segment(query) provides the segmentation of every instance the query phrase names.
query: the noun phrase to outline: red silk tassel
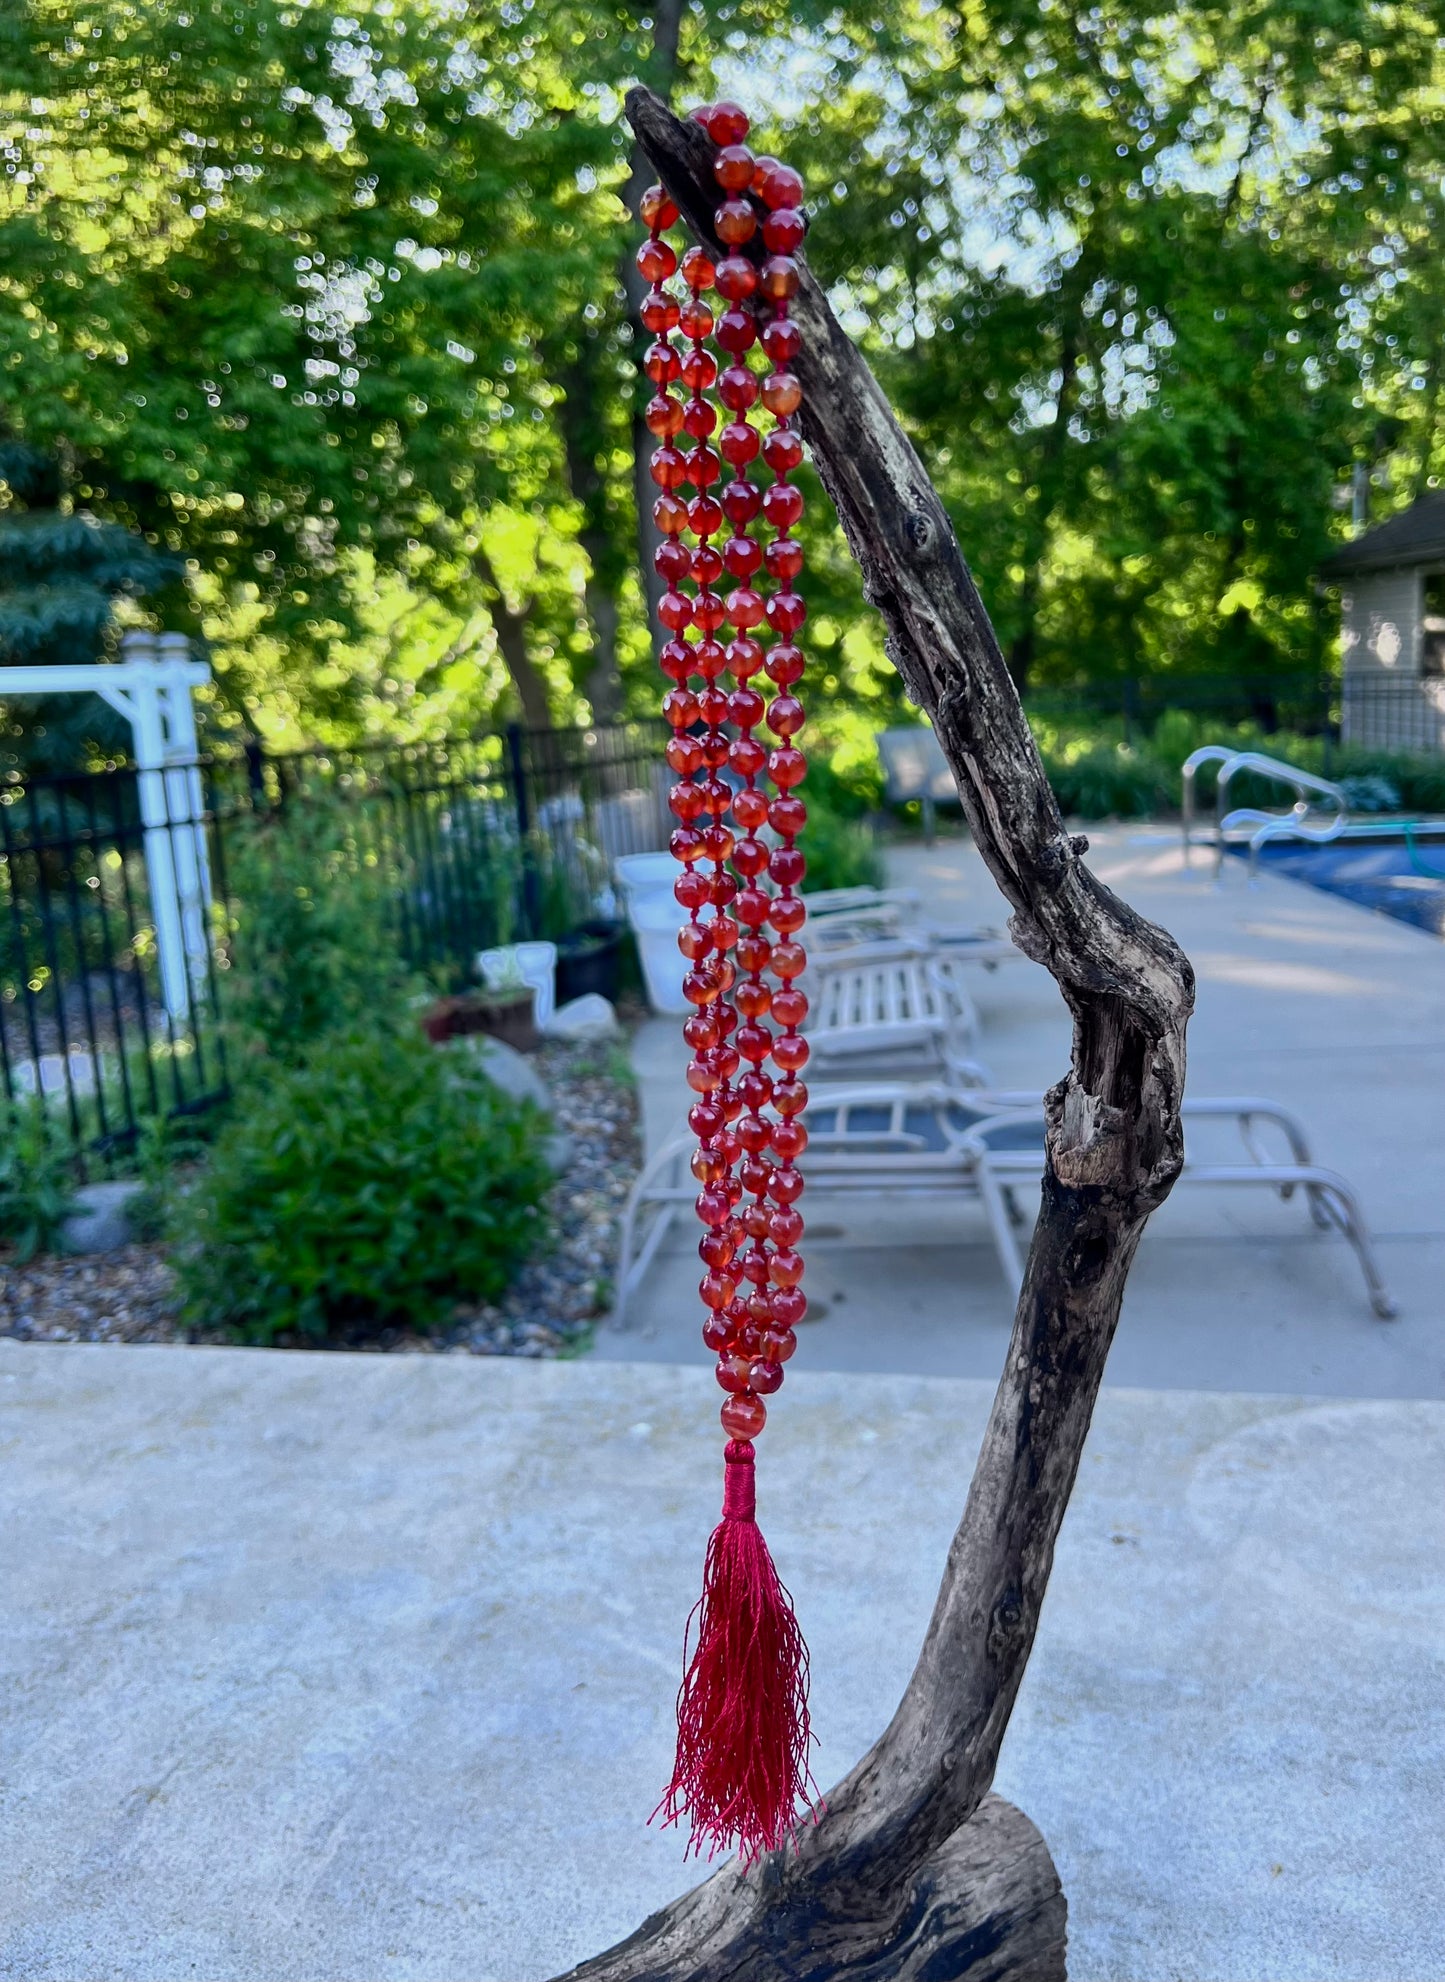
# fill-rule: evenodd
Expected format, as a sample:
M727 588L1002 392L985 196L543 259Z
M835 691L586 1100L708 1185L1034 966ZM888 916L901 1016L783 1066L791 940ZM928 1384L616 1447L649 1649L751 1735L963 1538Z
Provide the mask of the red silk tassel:
M734 1440L727 1444L723 1518L711 1536L706 1557L703 1593L688 1622L688 1641L696 1627L696 1645L678 1696L678 1741L674 1775L659 1807L668 1824L689 1820L690 1852L712 1854L736 1839L744 1864L783 1843L792 1832L800 1801L813 1798L816 1789L809 1766L808 1655L788 1593L778 1576L755 1517L754 1454L750 1441Z

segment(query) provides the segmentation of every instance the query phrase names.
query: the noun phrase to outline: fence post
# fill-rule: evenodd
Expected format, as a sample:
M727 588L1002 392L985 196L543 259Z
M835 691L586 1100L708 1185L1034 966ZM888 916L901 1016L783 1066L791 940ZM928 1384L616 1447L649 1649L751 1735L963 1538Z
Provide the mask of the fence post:
M521 936L526 939L535 935L538 921L538 885L531 834L532 824L530 798L524 748L524 733L520 725L513 723L507 726L506 736L520 853L521 902L520 907Z

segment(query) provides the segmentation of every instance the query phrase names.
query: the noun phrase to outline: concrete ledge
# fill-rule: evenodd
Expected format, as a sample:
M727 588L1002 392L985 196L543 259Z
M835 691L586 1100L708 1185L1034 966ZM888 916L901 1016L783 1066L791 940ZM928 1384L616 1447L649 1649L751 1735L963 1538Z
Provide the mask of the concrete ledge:
M643 1828L666 1772L681 1636L720 1491L715 1389L705 1369L0 1343L0 1444L7 1486L0 1976L72 1981L402 1977L428 1982L513 1982L546 1975L617 1937L693 1878L675 1837ZM1066 1883L1075 1979L1412 1978L1445 1973L1437 1888L1445 1847L1441 1492L1445 1406L1113 1391L1102 1402L997 1787L1040 1825ZM917 1647L991 1394L980 1382L798 1373L778 1401L759 1467L763 1519L813 1645L820 1781L841 1773L888 1719Z

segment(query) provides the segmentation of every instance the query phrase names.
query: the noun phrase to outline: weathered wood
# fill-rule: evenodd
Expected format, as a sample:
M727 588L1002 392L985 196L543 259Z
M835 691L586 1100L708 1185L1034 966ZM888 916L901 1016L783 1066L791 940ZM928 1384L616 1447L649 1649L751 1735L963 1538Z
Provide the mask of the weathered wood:
M1037 1628L1038 1615L1134 1253L1148 1216L1168 1194L1182 1161L1180 1112L1194 977L1178 945L1117 898L1083 864L1086 842L1067 834L994 634L940 500L872 375L807 269L793 311L803 330L804 433L886 629L887 648L912 697L929 715L956 778L976 844L1011 906L1014 940L1053 973L1073 1016L1072 1067L1048 1095L1043 1199L1004 1369L918 1664L894 1718L873 1749L828 1796L825 1820L746 1874L732 1863L648 1922L631 1940L575 1971L580 1982L710 1982L746 1978L1023 1975L1028 1967L989 1968L960 1953L958 1966L898 1968L896 1951L908 1920L966 1904L964 1864L983 1832L974 1829ZM633 130L694 234L715 249L710 142L645 89L626 99ZM802 1966L812 1949L826 1949L831 1966Z

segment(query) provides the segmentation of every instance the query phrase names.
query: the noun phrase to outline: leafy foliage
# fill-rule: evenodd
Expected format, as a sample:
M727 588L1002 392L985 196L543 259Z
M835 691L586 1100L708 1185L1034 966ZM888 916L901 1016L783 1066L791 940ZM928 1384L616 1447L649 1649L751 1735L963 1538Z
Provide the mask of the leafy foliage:
M244 1090L198 1181L176 1201L172 1217L173 1254L188 1315L202 1325L231 1327L245 1340L264 1344L286 1337L320 1340L401 1325L424 1329L440 1321L457 1299L494 1299L545 1233L541 1204L550 1180L544 1157L542 1117L498 1091L464 1047L437 1049L411 1027L336 1034L315 1045L307 1058Z
M54 1127L43 1100L38 1097L0 1107L0 1242L13 1249L13 1256L21 1265L40 1252L53 1250L74 1200L66 1140Z

